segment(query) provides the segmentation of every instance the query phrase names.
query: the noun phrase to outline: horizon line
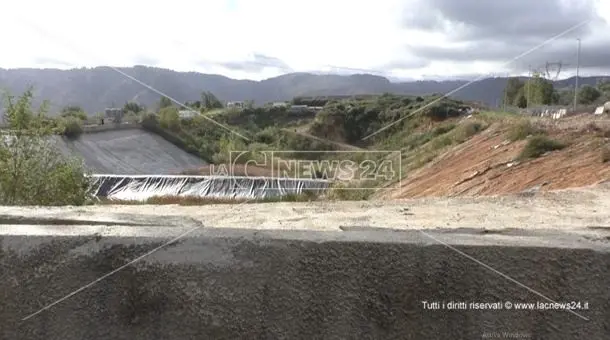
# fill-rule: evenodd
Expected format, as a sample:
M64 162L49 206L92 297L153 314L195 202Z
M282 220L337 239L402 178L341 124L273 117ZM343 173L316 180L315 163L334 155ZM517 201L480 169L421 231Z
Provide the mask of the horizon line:
M473 78L480 77L479 75L448 76L444 78L440 75L426 75L422 76L423 79L410 78L406 77L404 78L380 75L375 71L368 72L341 73L321 71L304 71L286 72L279 75L258 80L243 78L234 78L218 73L206 73L198 71L181 71L169 68L139 64L135 64L131 66L113 66L109 65L87 66L63 68L57 67L16 67L8 68L0 67L0 70L12 71L27 70L41 70L66 71L89 70L104 68L130 69L137 68L145 68L161 70L185 74L193 73L201 75L222 77L233 80L241 81L260 82L294 74L301 74L317 76L337 76L341 77L360 76L371 76L385 79L394 84L407 83L412 83L426 81L442 82L449 81L469 81ZM528 78L528 75L491 75L480 80L491 79ZM594 75L578 75L579 79L598 77L610 77L610 74L605 74L601 73ZM556 79L548 79L552 81L559 81L576 78L576 74L565 77L559 77Z

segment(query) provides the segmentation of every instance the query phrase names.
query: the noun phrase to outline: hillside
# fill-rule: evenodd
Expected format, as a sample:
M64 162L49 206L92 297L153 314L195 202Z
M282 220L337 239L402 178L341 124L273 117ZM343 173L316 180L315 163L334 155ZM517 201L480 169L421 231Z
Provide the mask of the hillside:
M345 99L330 103L314 116L296 116L282 109L248 109L215 116L220 122L251 138L247 141L232 136L201 119L181 122L172 129L183 149L199 151L200 156L216 164L232 162L230 154L236 150L247 152L241 161L255 160L260 165L270 166L263 153L272 150L276 156L287 159L353 161L360 165L365 159L381 165L384 158L377 158L375 153L365 155L366 151L401 150L400 163L392 162L392 169L401 171L402 179L398 188L392 186L372 196L379 198L406 198L430 196L492 195L521 192L540 185L542 191L584 186L610 179L610 120L607 115L597 116L587 114L555 120L500 112L475 111L465 102L446 98L427 107L436 97L399 96L386 94L356 99ZM337 190L339 199L361 199L371 197L375 190L351 190L357 188L371 188L389 186L388 182L383 180L342 182L351 188L345 191ZM247 175L267 176L281 174L283 170L272 172L268 169L248 167ZM151 117L145 125L148 129L165 131L159 121ZM184 169L186 173L208 174L210 167ZM400 123L370 138L366 137L398 119ZM242 165L235 169L240 175L247 174ZM314 174L325 178L324 168ZM327 168L336 175L341 168ZM310 176L305 173L289 173L298 176Z
M485 130L464 143L444 150L423 167L409 172L399 185L379 192L377 197L393 199L402 198L467 196L479 196L520 193L530 191L545 191L587 186L610 180L610 119L606 117L593 117L589 115L580 115L560 121L535 120L531 123L549 138L561 142L564 146L561 150L544 151L541 156L531 159L521 159L521 154L533 137L527 137L521 140L511 140L511 131L517 126L514 121L495 121Z
M393 121L402 116L404 120L397 126L388 130L369 141L366 146L370 150L401 150L401 180L364 182L347 184L353 188L371 187L384 189L374 192L346 193L348 198L367 197L393 199L439 196L475 196L519 193L534 189L544 191L586 186L610 180L610 118L606 115L596 116L585 114L554 120L547 118L529 117L516 114L483 111L465 115L462 102L446 100L413 115L408 114L415 104L407 98L382 96L373 99L358 101L346 101L327 106L309 127L309 132L339 142L356 143L373 131L384 125L384 121ZM431 99L426 97L419 105Z
M223 76L190 72L186 73L163 69L141 66L120 69L124 72L181 102L197 100L202 91L211 91L222 101L239 100L253 100L259 104L273 101L288 100L299 96L374 94L389 93L419 95L450 92L468 81L451 80L445 81L424 81L393 83L383 77L371 75L355 75L347 76L298 73L288 74L260 81L241 80L231 79ZM122 105L128 101L134 101L152 108L159 101L159 95L122 75L108 67L97 67L89 69L60 70L54 69L0 69L0 89L8 90L12 93L21 93L30 85L35 87L35 98L39 100L46 99L52 101L51 112L56 112L66 105L77 105L82 107L88 112L98 112L109 106ZM459 99L483 102L495 106L501 99L507 78L487 78L473 84L456 93L454 97ZM581 78L580 84L595 84L600 77ZM562 88L574 83L572 79L558 81L557 88Z

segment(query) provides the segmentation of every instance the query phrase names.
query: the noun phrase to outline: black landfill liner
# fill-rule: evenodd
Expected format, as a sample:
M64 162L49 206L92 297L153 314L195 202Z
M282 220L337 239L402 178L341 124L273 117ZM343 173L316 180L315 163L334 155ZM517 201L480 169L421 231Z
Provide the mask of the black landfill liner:
M198 167L207 163L203 160L182 150L161 137L146 131L138 129L127 129L83 134L76 140L72 141L65 138L56 137L57 144L62 152L83 159L87 167L94 173L119 175L149 175L176 174L186 169Z

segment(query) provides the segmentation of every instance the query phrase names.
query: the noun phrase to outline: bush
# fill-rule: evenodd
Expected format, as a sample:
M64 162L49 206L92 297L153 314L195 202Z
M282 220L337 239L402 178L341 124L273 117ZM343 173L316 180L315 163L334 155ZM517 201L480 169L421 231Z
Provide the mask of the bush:
M459 144L464 142L484 129L483 123L475 122L469 122L464 124L460 125L455 129L455 133L454 135L455 139Z
M255 135L254 140L257 142L267 144L273 144L279 136L278 137L279 132L278 129L272 128L265 128L264 130L260 131Z
M519 157L521 159L526 159L535 158L539 157L547 152L563 149L566 146L562 143L543 136L536 136L530 139L522 151Z
M68 138L71 139L78 139L83 132L82 122L78 119L73 117L71 117L64 120L63 125L63 135Z
M32 92L30 88L17 101L11 96L7 96L7 102L5 114L11 130L7 137L0 140L0 204L5 205L83 205L89 200L90 181L82 162L66 157L57 149L50 131L45 124L46 119L42 110L35 114L31 110Z
M533 135L541 134L542 132L541 130L536 128L529 120L525 120L518 123L518 124L511 126L508 132L507 137L512 142L526 139L528 136Z

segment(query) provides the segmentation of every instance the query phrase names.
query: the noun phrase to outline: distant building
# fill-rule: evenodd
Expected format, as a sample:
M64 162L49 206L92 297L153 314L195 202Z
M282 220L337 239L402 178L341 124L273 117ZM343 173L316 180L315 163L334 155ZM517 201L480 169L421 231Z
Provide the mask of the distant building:
M243 108L245 107L245 103L242 101L228 101L226 105L227 108Z
M124 112L122 108L106 108L105 111L104 120L113 121L111 122L117 123L121 123L123 119L124 115Z
M177 113L179 113L179 117L183 119L189 119L199 115L201 114L197 111L193 110L181 110Z
M310 110L308 109L310 108L306 105L293 105L290 107L290 111L293 112L302 112Z
M281 107L286 108L284 107L288 107L288 103L286 102L273 102L271 105L271 107L277 107L275 108Z

